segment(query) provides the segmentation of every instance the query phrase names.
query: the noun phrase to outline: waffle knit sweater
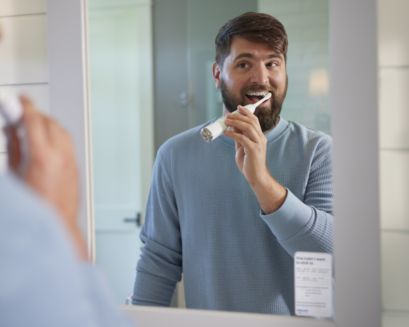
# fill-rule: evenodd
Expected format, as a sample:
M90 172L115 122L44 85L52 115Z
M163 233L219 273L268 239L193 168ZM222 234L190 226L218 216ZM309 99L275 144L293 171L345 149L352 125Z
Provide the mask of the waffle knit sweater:
M294 314L294 274L293 256L296 251L308 251L332 253L333 247L332 183L331 164L331 138L323 133L308 129L296 123L288 122L281 118L277 126L265 134L268 140L267 149L267 162L271 175L289 191L284 204L272 214L264 215L250 186L236 166L234 141L223 135L211 143L203 142L199 133L202 126L191 129L170 139L159 149L155 163L151 188L147 205L146 220L140 236L144 245L138 264L132 300L136 304L169 306L176 284L183 272L186 306L190 308L282 314Z

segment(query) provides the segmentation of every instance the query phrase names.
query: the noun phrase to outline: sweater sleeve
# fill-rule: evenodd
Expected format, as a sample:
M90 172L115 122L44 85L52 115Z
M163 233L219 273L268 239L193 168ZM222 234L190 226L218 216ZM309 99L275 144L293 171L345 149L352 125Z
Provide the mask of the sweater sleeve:
M145 222L140 237L143 244L141 251L141 255L137 265L137 270L132 299L132 304L145 305L169 306L172 298L176 283L181 280L182 266L182 254L180 228L177 207L172 185L168 171L172 165L170 156L163 156L164 149L160 149L155 162L151 187L148 199Z
M76 255L66 230L60 225L60 220L55 211L12 176L0 177L0 260L1 264L0 293L0 326L59 326L63 327L80 326L94 327L99 326L132 326L133 324L124 317L113 302L105 284L97 270L92 265L80 262Z
M324 252L329 253L333 253L333 201L332 178L331 155L331 139L329 138L322 138L315 148L303 200L298 198L289 190L285 201L279 209L271 214L265 215L261 214L262 219L264 220L280 243L292 257L296 251Z

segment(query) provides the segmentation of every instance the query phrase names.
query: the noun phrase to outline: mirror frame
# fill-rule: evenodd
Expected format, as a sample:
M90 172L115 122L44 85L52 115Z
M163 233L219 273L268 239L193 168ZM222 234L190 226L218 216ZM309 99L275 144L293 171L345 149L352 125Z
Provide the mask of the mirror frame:
M224 321L237 321L238 326L243 326L251 320L253 326L270 326L280 322L282 326L298 326L381 327L380 250L379 214L378 121L377 91L377 0L330 0L330 96L331 126L334 139L334 181L336 226L335 231L335 321L327 321L289 317L205 311L150 308L124 309L134 315L136 321L143 321L142 327L153 325L160 317L174 320L182 326L183 317L191 316L196 326L202 326ZM92 254L94 249L92 198L92 187L90 121L88 100L86 22L86 0L47 0L50 97L51 114L63 123L73 136L80 168L82 203L80 220Z

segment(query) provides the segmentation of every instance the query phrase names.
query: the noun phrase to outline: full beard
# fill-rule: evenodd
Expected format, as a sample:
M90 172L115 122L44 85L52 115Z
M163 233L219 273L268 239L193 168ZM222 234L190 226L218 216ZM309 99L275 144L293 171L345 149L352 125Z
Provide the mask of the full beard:
M253 85L243 90L241 97L241 99L236 99L231 95L226 86L222 79L220 87L222 99L226 109L230 112L236 111L238 105L243 105L247 99L245 94L251 91L266 91L271 93L272 95L270 102L272 104L268 107L258 107L254 113L257 117L259 121L261 129L264 132L269 130L276 126L279 120L282 106L287 92L288 80L286 80L286 84L285 89L282 95L279 97L275 91L265 87L264 85Z

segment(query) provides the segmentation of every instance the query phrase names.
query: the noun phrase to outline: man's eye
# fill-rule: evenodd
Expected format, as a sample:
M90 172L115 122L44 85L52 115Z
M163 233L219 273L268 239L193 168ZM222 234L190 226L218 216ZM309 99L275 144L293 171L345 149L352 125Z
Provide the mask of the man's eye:
M249 64L245 62L240 62L242 63L238 63L237 66L238 68L245 69L249 67Z
M279 67L279 62L275 61L273 61L268 63L265 65L268 67L274 68L275 67Z

